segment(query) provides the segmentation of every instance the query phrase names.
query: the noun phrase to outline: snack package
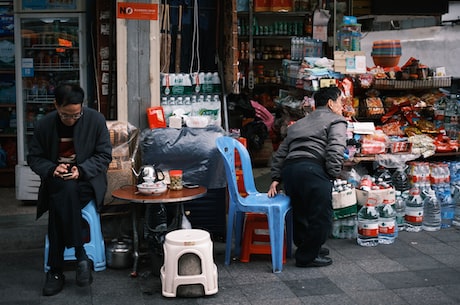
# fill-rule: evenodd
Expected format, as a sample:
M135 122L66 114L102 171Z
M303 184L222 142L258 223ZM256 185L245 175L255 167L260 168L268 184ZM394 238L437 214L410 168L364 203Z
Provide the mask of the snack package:
M381 101L380 97L367 97L365 100L365 105L367 109L366 111L368 116L382 115L385 113L382 100Z

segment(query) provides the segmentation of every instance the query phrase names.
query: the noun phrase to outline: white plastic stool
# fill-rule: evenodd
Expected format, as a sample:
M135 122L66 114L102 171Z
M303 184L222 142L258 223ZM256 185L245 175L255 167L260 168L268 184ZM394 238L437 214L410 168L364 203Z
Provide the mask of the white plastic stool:
M218 289L218 283L217 267L214 262L213 257L213 245L208 232L203 230L195 229L181 229L170 232L165 236L164 249L164 265L161 267L160 274L162 285L162 295L166 297L176 297L177 288L182 285L188 285L201 284L205 295L212 295L217 293ZM199 258L200 264L198 274L188 275L179 275L179 269L180 259L187 254L194 254Z

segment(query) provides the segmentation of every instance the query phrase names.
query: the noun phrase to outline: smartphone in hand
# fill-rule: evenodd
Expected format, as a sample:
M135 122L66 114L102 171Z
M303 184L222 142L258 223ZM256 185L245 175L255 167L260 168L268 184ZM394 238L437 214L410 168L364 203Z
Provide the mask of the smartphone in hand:
M68 166L67 167L67 173L66 173L61 176L66 177L72 176L72 174L71 170L72 166L70 165Z

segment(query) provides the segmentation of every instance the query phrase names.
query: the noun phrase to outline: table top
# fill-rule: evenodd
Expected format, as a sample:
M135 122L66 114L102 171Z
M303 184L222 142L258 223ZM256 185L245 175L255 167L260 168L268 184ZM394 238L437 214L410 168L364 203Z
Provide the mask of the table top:
M126 185L112 191L112 195L114 198L128 201L136 203L144 203L148 204L155 203L176 203L183 202L203 197L207 194L207 188L202 186L195 188L185 188L185 187L181 190L171 190L168 188L165 192L158 194L146 195L139 193L135 185Z

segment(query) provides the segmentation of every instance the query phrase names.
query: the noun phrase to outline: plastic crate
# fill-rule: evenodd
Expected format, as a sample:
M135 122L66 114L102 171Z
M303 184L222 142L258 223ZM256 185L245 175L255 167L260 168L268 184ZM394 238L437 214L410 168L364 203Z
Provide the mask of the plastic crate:
M374 82L373 88L378 89L396 89L394 90L403 89L425 89L445 87L450 87L452 82L452 77L436 77L434 78L430 78L423 80L404 80L382 79L376 79Z

